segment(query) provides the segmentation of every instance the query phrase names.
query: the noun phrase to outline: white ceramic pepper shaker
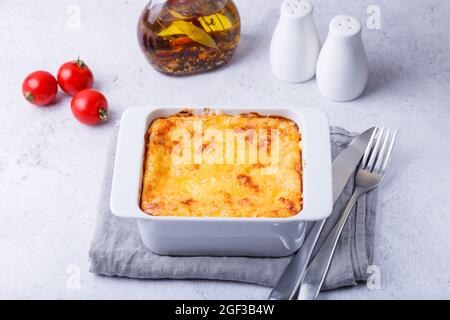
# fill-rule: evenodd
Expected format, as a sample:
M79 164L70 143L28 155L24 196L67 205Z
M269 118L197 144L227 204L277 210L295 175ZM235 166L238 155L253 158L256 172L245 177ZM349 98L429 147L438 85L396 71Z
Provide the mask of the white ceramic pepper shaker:
M336 101L350 101L360 96L364 90L367 84L369 72L367 57L365 49L362 40L362 27L360 22L356 18L346 15L341 15L332 19L329 28L329 33L320 53L317 64L316 77L319 90L321 94L330 99Z
M320 41L313 17L313 6L309 0L285 0L281 7L281 13L279 21L273 35L270 48L270 58L272 70L275 75L282 80L295 83L307 81L315 75L317 59L320 51Z

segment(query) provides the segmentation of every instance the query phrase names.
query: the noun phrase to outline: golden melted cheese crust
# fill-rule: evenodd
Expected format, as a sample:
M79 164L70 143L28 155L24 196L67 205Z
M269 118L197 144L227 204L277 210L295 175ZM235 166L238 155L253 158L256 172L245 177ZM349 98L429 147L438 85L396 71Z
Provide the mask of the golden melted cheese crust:
M141 209L147 214L156 216L229 217L235 218L250 217L285 218L296 215L302 210L302 165L300 143L301 137L298 126L292 121L283 118L250 114L237 116L219 115L203 115L199 116L180 114L172 117L155 120L148 129L141 202ZM228 132L239 134L243 132L251 133L245 135L246 157L238 163L238 143L236 138L234 148L227 149L226 139L215 138L205 134L210 129L218 130L225 137ZM272 134L272 128L278 131L279 162L269 161L274 143L275 134ZM266 145L265 154L269 157L263 158L259 152L256 160L250 161L250 145L256 141L260 153ZM206 162L207 158L215 160L217 146L223 146L223 163L216 161ZM185 145L192 147L192 153L182 162L173 160L182 158ZM195 144L194 137L203 137L201 147ZM201 134L196 134L195 125L201 123L202 128ZM195 159L195 152L203 156L203 161L199 164L199 158ZM189 133L188 139L182 139L179 132ZM260 129L267 132L267 136L259 135ZM174 154L180 156L174 159Z

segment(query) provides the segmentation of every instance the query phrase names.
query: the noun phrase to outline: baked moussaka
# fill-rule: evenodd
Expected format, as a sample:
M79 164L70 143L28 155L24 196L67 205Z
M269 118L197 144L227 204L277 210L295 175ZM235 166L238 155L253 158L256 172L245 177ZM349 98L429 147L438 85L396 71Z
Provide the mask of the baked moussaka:
M183 112L170 117L157 119L150 125L146 137L146 145L141 202L141 208L145 213L156 216L213 217L244 218L286 218L299 214L302 208L302 173L301 136L299 128L295 122L281 117L265 116L252 113L235 116L220 114L195 115L189 112Z

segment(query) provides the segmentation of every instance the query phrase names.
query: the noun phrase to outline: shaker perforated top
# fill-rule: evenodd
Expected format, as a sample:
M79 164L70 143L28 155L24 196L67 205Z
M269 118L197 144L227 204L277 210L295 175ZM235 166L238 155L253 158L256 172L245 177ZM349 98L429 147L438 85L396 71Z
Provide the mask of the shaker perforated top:
M358 19L348 15L339 15L332 19L330 23L330 30L335 35L347 37L351 37L360 33L362 28L361 24Z
M308 0L287 0L283 2L281 12L287 16L294 18L302 18L308 15L312 12L313 8L312 3Z

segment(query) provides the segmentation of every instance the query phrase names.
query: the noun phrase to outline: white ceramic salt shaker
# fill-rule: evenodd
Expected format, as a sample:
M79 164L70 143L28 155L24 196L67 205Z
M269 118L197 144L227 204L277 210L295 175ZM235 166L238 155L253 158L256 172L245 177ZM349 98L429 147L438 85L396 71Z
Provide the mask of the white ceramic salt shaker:
M319 90L322 95L334 101L350 101L360 96L364 90L367 84L369 72L367 57L365 49L362 40L362 26L358 19L347 15L341 15L332 19L329 28L329 33L320 53L317 64L316 77Z
M282 3L280 18L273 35L270 48L270 57L272 72L279 78L284 81L297 83L306 81L314 77L316 69L316 64L320 49L320 41L313 17L313 6L309 0L287 0Z

